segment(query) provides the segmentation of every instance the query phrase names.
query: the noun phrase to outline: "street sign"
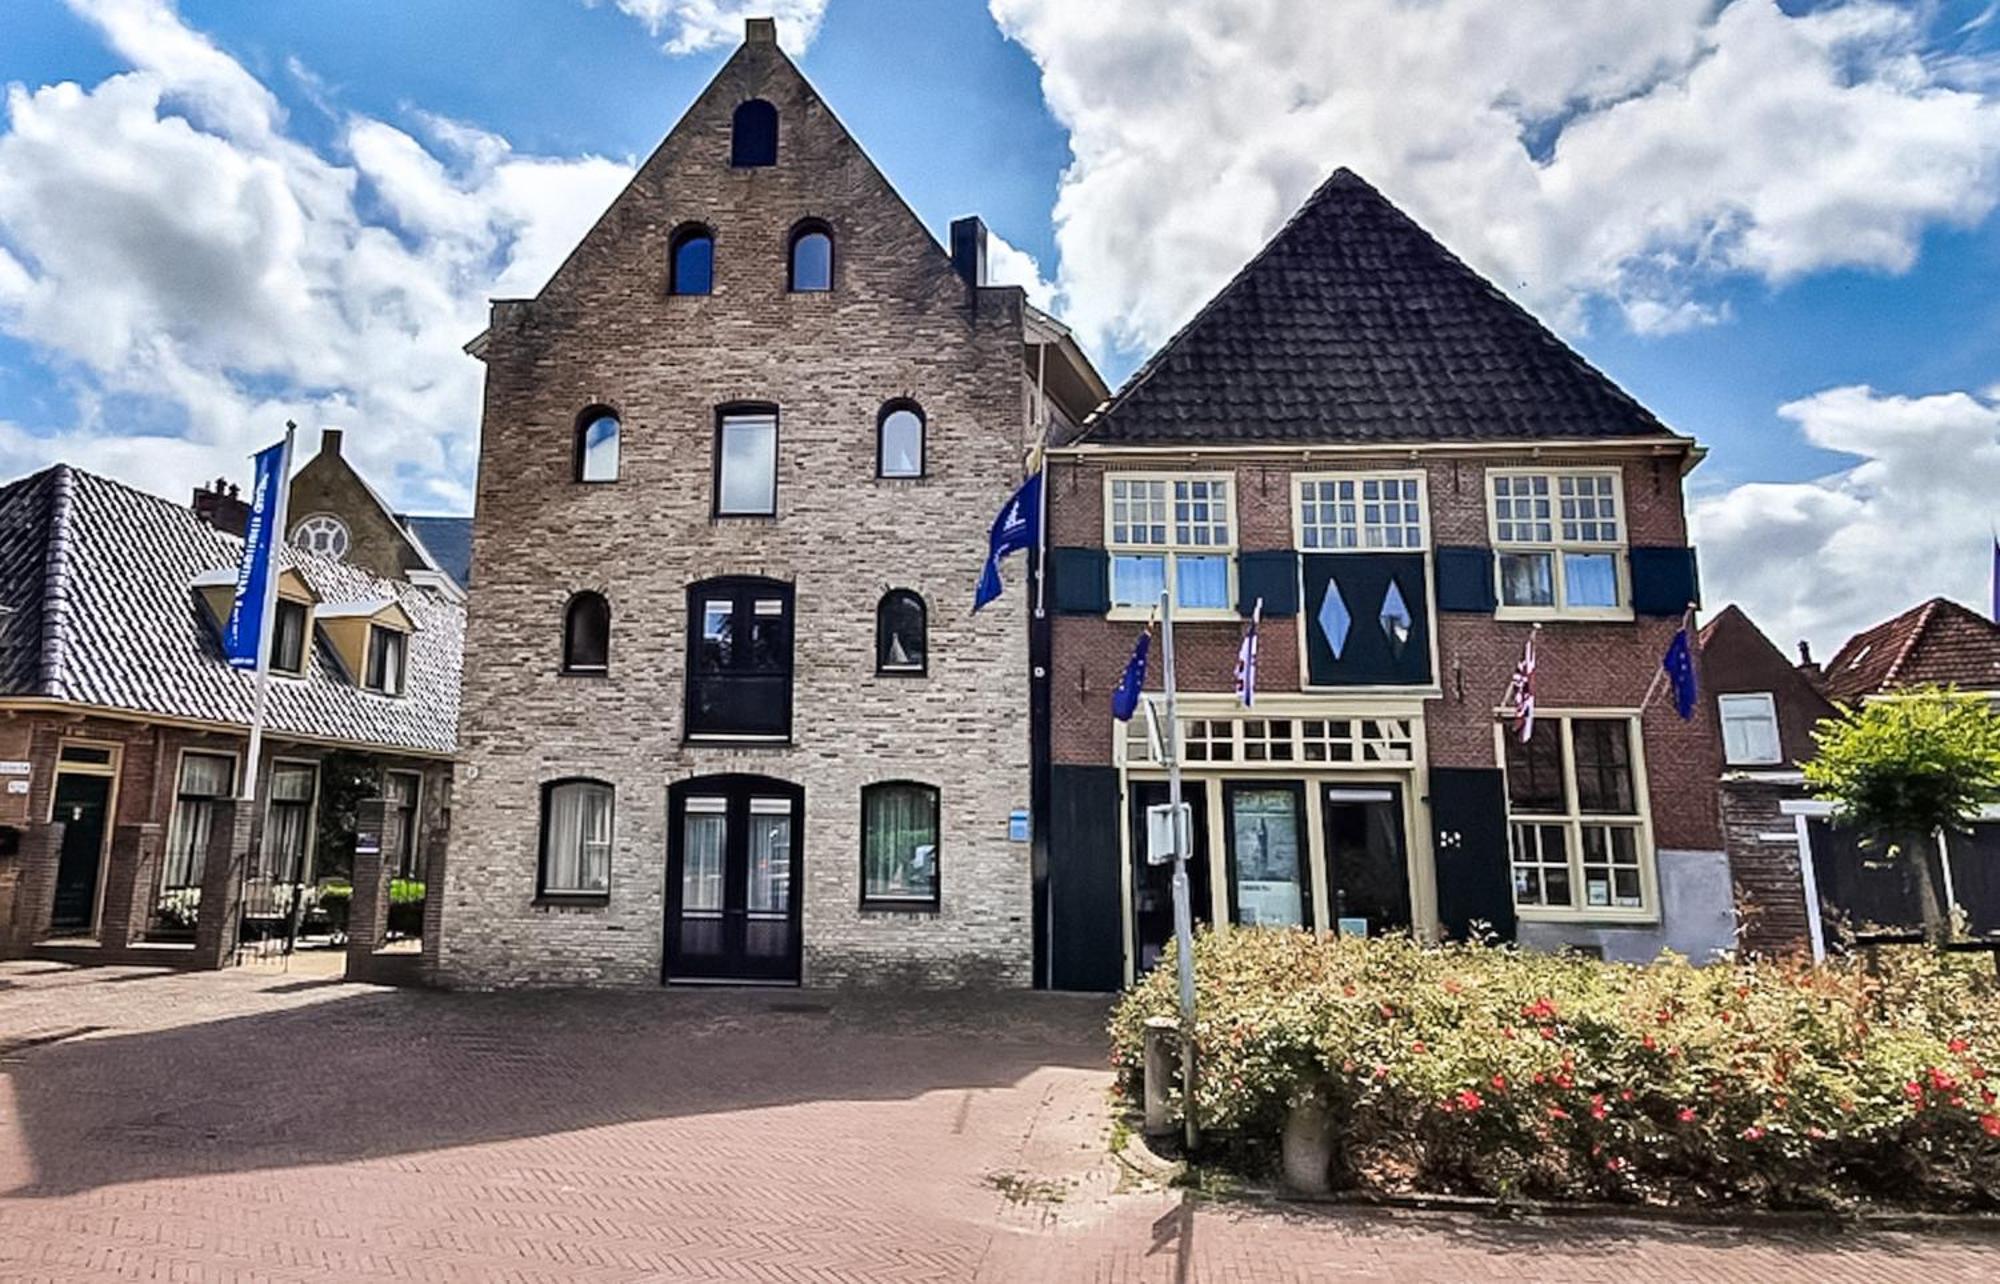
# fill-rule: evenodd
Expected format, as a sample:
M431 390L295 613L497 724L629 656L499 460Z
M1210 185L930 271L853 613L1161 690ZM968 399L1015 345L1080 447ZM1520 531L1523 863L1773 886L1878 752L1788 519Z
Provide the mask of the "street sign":
M1147 809L1147 862L1153 865L1168 865L1183 853L1192 854L1191 805L1184 801L1177 806L1171 803L1150 805ZM1178 826L1173 822L1178 812Z

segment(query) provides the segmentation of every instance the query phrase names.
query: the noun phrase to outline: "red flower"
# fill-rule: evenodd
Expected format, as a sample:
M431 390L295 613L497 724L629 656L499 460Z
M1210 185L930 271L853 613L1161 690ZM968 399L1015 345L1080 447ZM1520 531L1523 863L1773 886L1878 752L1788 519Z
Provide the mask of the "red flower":
M1558 1086L1565 1089L1569 1089L1574 1087L1574 1080L1571 1075L1565 1072L1559 1072L1555 1077L1555 1081Z
M1556 1032L1554 1028L1550 1026L1542 1026L1539 1031L1540 1037L1546 1041L1551 1041L1555 1038Z
M1622 1157L1615 1156L1607 1160L1606 1166L1609 1171L1615 1172L1622 1171L1625 1166L1626 1162Z
M1590 1113L1593 1119L1602 1121L1608 1113L1605 1103L1605 1099L1602 1093L1592 1094L1590 1108Z
M1546 997L1536 999L1535 1003L1523 1007L1522 1012L1524 1018L1540 1023L1547 1023L1557 1019L1557 1011L1550 999Z
M1491 1084L1496 1091L1504 1093L1507 1089L1507 1084L1504 1074L1496 1074L1492 1077Z
M1469 1113L1478 1110L1483 1104L1483 1100L1477 1092L1469 1089L1459 1091L1456 1095L1455 1100L1458 1107Z
M1981 1116L1981 1128L1988 1136L2000 1137L2000 1115L1991 1114Z
M1570 1118L1568 1112L1559 1106L1549 1106L1547 1112L1550 1118L1555 1119L1566 1119Z
M1649 1033L1642 1038L1642 1044L1645 1049L1649 1051L1656 1050L1657 1046L1656 1041Z
M1969 1050L1969 1043L1962 1037L1955 1037L1948 1042L1948 1050L1955 1054L1963 1054Z
M1920 1083L1911 1080L1904 1085L1903 1090L1906 1097L1913 1102L1921 1102L1923 1097L1923 1089Z
M1744 1140L1753 1141L1760 1140L1765 1134L1765 1129L1758 1125L1752 1125L1744 1130L1741 1135Z
M1694 1121L1696 1117L1696 1111L1691 1107L1684 1106L1678 1112L1678 1118L1681 1123L1690 1123Z
M1635 1099L1635 1094L1633 1090L1629 1089L1621 1090L1620 1097L1621 1101L1629 1103Z
M1947 1092L1956 1087L1956 1079L1935 1067L1931 1067L1928 1072L1932 1086L1938 1091Z
M1412 1052L1416 1054L1421 1055L1426 1052L1426 1044L1421 1040L1417 1040L1412 1043L1411 1048Z

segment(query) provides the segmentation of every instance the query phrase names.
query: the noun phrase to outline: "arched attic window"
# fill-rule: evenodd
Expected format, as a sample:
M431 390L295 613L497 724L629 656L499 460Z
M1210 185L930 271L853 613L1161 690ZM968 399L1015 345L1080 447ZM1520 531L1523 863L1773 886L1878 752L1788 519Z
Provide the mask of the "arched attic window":
M878 415L878 476L885 478L920 478L925 475L926 421L921 407L913 400L899 399L885 403Z
M610 619L609 603L603 595L593 591L582 591L572 596L565 610L564 622L562 668L565 673L602 674L607 672Z
M879 600L877 616L877 671L882 674L923 675L927 670L927 609L924 599L914 591L906 589L892 589Z
M821 220L804 220L795 226L790 237L788 287L791 292L826 292L832 289L833 257L833 241L830 227Z
M731 166L737 168L767 167L776 164L778 144L778 117L776 107L763 99L751 99L737 105L732 121Z
M618 476L621 424L616 412L606 406L592 405L578 415L575 426L574 457L575 479L580 482L597 483L616 481Z
M675 295L707 295L712 292L714 264L714 236L708 227L691 223L677 230L670 242L669 293Z

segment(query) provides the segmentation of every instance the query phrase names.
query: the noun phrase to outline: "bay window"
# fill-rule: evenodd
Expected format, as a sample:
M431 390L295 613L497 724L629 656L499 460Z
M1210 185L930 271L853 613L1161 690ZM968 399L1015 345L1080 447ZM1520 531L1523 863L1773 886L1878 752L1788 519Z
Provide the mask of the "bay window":
M1233 615L1235 545L1231 480L1227 476L1191 475L1162 476L1126 474L1107 477L1106 488L1110 597L1113 608L1148 612L1171 584L1177 611Z
M1620 477L1615 470L1596 469L1554 472L1498 470L1489 473L1492 532L1498 567L1500 611L1520 615L1574 615L1622 618L1629 613L1624 567L1625 542Z
M1654 914L1652 851L1638 752L1638 722L1629 715L1586 716L1537 714L1531 736L1523 743L1510 726L1502 726L1513 886L1517 909L1526 917L1649 918Z

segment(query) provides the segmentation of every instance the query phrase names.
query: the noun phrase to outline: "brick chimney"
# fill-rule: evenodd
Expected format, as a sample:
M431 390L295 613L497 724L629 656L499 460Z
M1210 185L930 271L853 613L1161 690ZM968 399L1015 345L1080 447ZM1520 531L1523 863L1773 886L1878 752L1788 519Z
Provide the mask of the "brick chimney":
M338 457L341 453L343 439L343 430L331 428L322 428L321 433L319 451L320 455Z
M745 43L753 45L762 44L775 44L777 39L775 19L768 17L751 17L746 19L745 32Z
M982 219L975 215L954 220L950 226L950 253L955 270L970 285L976 288L986 285L987 249L988 232Z
M199 486L194 490L191 506L200 519L215 529L241 537L246 533L250 505L240 498L238 486L218 477L212 486Z
M1824 673L1822 666L1813 659L1808 640L1801 639L1797 644L1799 662L1796 667L1798 671L1817 687L1823 683Z

